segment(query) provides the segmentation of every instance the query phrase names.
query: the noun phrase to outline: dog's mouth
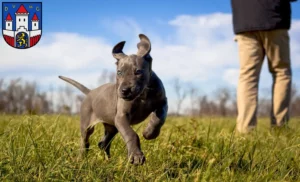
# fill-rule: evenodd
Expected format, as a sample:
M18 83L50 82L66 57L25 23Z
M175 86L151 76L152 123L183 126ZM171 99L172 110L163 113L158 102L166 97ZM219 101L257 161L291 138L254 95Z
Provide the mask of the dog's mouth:
M122 96L121 98L127 101L131 101L135 99L135 97L131 96Z
M133 100L140 95L137 93L131 93L127 95L121 95L121 98L127 101L129 101Z
M142 92L142 89L139 87L138 87L133 91L135 92L131 92L125 95L121 93L120 94L120 98L121 98L127 101L131 101L140 96Z

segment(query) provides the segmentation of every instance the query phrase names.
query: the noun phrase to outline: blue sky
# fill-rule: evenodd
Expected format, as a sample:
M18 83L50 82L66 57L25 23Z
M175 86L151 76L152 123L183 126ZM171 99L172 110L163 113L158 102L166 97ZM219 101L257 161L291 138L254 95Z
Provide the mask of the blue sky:
M179 15L203 15L218 12L231 13L231 9L230 0L211 0L207 1L203 0L189 0L185 1L175 0L166 0L162 1L156 0L147 0L143 1L135 0L124 0L126 1L116 0L108 1L102 0L98 1L92 0L80 0L74 1L68 0L64 1L58 0L52 0L48 1L42 1L44 5L45 32L62 31L75 31L83 34L92 35L102 35L113 41L117 38L108 30L103 27L100 22L104 19L118 19L122 17L129 17L133 19L146 29L152 29L157 30L164 35L171 31L169 26L163 23L158 23L170 20ZM292 17L296 19L300 19L300 3L293 3L293 12Z
M149 27L153 28L152 24L157 24L157 21L162 20L169 20L181 14L188 14L193 15L206 14L214 12L221 12L230 13L230 4L227 0L225 4L223 0L213 0L209 3L206 1L186 1L187 3L180 1L164 0L166 1L151 1L147 0L142 2L137 0L121 1L94 1L90 0L84 1L76 1L76 3L68 3L69 1L65 1L53 0L53 1L44 1L45 21L50 23L45 25L46 31L59 31L72 30L76 29L83 33L94 34L100 34L96 32L101 31L101 26L97 25L97 24L101 18L106 19L106 18L117 19L121 17L132 17L143 26ZM68 14L73 16L72 21L80 23L80 26L77 23L72 26L63 26L66 22L70 21L70 17ZM88 30L80 27L89 26L94 23L96 25L92 26ZM58 24L58 26L54 23L53 19L55 19ZM103 32L108 34L110 32Z
M118 18L123 16L128 17L132 17L143 26L146 26L158 20L169 20L174 18L175 16L184 14L195 15L207 14L216 12L231 13L230 0L212 0L208 1L200 0L192 0L182 1L166 0L162 1L154 0L146 0L142 2L138 0L116 1L117 0L107 1L81 0L75 1L67 0L65 1L55 0L43 1L44 7L44 16L45 22L49 22L45 26L45 31L51 31L64 30L67 28L71 30L80 26L75 24L70 28L62 25L70 20L70 14L73 18L72 20L83 25L90 25L91 22L98 22L100 18ZM293 11L292 18L300 18L299 3L292 3ZM98 26L89 28L96 30ZM79 31L85 32L87 30L79 29ZM55 22L56 22L60 25L56 26ZM92 33L89 31L85 33Z
M192 0L182 1L166 0L162 1L154 0L147 0L143 1L133 0L117 1L97 0L44 0L43 5L43 34L39 43L34 47L27 50L15 50L7 46L4 41L0 39L0 77L8 78L22 77L29 80L35 80L41 85L41 89L49 88L49 84L60 86L64 84L61 80L57 79L57 75L64 75L74 78L88 86L97 87L97 78L103 69L115 71L114 60L111 55L112 46L121 41L126 40L125 51L129 54L135 53L139 32L148 35L153 44L152 48L153 68L165 83L170 99L175 97L171 82L176 76L184 82L184 88L191 84L198 88L200 93L212 94L217 87L227 87L235 91L238 74L238 63L237 44L233 41L234 37L231 22L231 11L230 0ZM291 29L293 73L294 82L300 87L300 66L300 2L292 3L292 17L294 22ZM271 77L268 72L266 63L264 64L260 85L261 92L271 89Z

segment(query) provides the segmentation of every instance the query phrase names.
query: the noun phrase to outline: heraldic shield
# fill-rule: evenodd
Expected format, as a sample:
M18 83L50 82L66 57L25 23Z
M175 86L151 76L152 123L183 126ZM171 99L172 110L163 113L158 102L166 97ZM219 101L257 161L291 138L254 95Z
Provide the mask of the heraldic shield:
M2 2L2 31L3 37L6 43L11 46L18 49L26 49L34 46L38 43L41 38L42 32L42 2Z

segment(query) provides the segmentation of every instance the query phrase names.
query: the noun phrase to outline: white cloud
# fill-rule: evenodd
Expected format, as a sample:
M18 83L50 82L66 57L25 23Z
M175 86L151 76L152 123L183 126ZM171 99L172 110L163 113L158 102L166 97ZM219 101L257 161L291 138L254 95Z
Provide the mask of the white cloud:
M175 34L171 36L171 41L165 43L161 45L153 45L153 57L158 60L163 60L168 66L168 70L155 63L154 66L165 78L169 75L176 75L185 81L193 81L197 80L208 81L215 73L215 71L225 66L235 66L237 59L237 51L236 46L233 40L233 34L231 28L231 17L227 14L216 13L216 14L205 15L196 17L185 15L177 17L168 23L175 29Z
M12 48L6 45L2 38L0 46L1 58L0 60L1 70L8 70L14 68L26 69L30 68L45 69L60 69L68 71L82 69L96 63L100 63L105 67L111 67L111 63L113 60L111 54L111 46L105 42L100 38L88 37L73 33L55 33L41 37L41 42L34 47L27 50L20 50Z
M238 82L239 73L239 69L231 68L230 69L226 69L224 72L224 76L223 77L224 81L225 81L234 86L236 86Z
M141 34L141 28L138 24L138 23L133 20L132 18L126 17L122 17L121 19L112 21L111 19L102 19L100 23L108 30L116 35L120 37L120 39L128 40L129 39L133 39L138 42L138 38L137 36L140 32ZM124 40L119 40L122 41Z

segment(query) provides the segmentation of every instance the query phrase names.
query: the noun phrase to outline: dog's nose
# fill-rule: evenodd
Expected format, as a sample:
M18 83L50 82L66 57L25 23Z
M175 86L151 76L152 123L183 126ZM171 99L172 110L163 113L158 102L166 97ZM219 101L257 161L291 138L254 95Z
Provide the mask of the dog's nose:
M122 88L122 93L123 95L127 95L131 92L131 88L129 87L125 88Z

